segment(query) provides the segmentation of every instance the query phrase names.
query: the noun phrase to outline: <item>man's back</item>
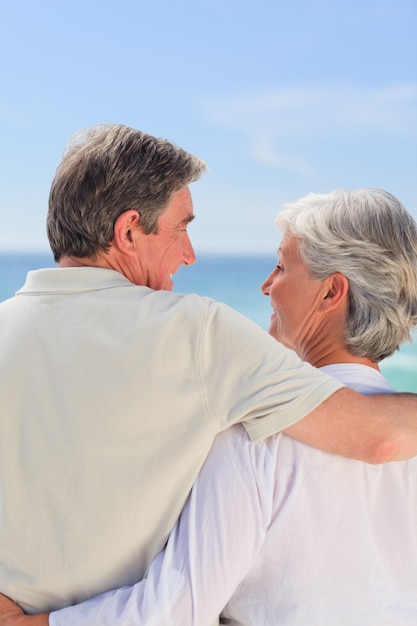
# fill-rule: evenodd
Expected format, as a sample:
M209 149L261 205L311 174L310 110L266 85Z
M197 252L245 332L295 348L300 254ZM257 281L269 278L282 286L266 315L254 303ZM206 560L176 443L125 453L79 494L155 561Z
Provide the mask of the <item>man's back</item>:
M202 446L195 445L195 456L186 438L197 436L190 431L190 418L184 433L175 396L182 384L199 395L196 369L190 367L195 346L186 341L180 354L173 351L168 322L166 338L159 335L164 330L163 313L151 300L164 300L164 293L133 286L109 270L97 270L106 274L101 291L82 292L65 295L21 295L3 306L11 311L1 317L2 339L1 482L2 508L0 537L1 589L22 601L28 610L46 606L58 606L110 586L118 580L131 581L142 575L150 556L157 551L176 518L211 441L211 425L208 415L195 415ZM121 294L124 289L136 291L136 317L132 299ZM181 446L187 449L187 461L182 472ZM55 591L40 599L39 587ZM51 270L61 276L80 270ZM114 280L126 283L126 287L111 285ZM187 381L182 365L188 360ZM76 288L70 275L70 290ZM146 329L141 329L147 316L149 312ZM120 302L111 307L111 298Z
M216 433L234 422L274 414L267 428L277 431L279 394L271 394L270 388L279 378L280 365L285 361L285 378L294 382L287 394L297 398L291 355L277 348L274 340L228 308L196 296L182 296L132 285L125 277L111 270L87 267L34 271L17 297L0 305L1 382L0 441L0 589L30 612L57 608L116 586L132 583L142 577L151 558L160 550L179 513ZM260 366L257 352L260 343L272 357ZM293 408L284 407L281 419L294 421ZM280 385L284 405L288 404L284 385ZM299 366L298 360L293 360L295 371ZM242 349L242 335L247 339Z

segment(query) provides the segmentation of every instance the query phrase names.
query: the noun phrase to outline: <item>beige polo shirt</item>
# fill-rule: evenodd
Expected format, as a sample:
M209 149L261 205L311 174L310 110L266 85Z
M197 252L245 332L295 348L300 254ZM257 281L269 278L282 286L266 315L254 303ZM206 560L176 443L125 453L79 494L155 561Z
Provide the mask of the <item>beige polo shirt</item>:
M161 550L217 433L235 422L245 422L253 439L265 437L297 421L340 387L339 383L305 364L251 322L224 305L195 295L182 295L135 286L116 271L86 267L32 271L18 295L0 305L0 591L18 601L28 612L58 608L142 578L152 557Z

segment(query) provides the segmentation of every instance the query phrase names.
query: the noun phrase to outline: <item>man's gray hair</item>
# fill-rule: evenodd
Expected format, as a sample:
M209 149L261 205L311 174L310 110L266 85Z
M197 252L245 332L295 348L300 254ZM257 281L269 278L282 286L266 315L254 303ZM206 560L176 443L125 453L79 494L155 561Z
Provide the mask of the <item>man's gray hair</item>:
M58 167L50 190L47 224L48 237L56 262L63 256L85 257L94 258L98 253L108 250L113 237L114 224L121 213L129 209L137 210L140 214L140 224L146 234L157 232L157 220L165 209L173 193L197 180L206 169L203 161L166 140L157 138L127 126L100 124L87 130L76 133L70 141L61 163Z
M346 345L355 356L366 357L378 362L391 355L405 341L410 339L410 331L417 326L417 224L397 198L385 191L372 188L354 190L339 189L327 194L309 194L294 203L287 204L277 217L276 225L284 234L288 232L299 240L300 254L310 271L313 278L322 279L336 272L344 274L349 280L349 310L346 322Z

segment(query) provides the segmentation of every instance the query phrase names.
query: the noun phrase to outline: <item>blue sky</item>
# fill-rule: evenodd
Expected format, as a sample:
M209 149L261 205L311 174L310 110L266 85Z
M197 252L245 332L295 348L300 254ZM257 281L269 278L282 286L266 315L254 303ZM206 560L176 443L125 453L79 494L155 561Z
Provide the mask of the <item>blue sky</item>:
M0 88L0 250L48 250L44 224L50 183L67 141L74 132L100 122L123 123L169 139L206 160L210 170L192 189L197 218L189 230L197 252L274 253L279 241L273 218L283 203L297 199L310 191L325 192L338 187L378 186L395 194L417 219L417 3L413 0L222 0L71 0L10 0L0 5L0 51L2 60Z

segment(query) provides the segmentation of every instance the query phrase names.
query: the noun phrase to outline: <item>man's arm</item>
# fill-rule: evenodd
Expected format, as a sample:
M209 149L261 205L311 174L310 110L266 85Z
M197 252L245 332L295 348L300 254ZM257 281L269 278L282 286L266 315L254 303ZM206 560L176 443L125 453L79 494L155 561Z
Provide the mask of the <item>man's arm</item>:
M207 349L203 351L202 369L212 415L225 414L225 407L229 408L224 426L241 420L253 440L267 437L283 429L288 434L310 445L332 453L373 463L409 458L417 454L417 396L399 394L365 397L352 390L343 389L344 385L327 374L302 361L295 352L285 347L251 322L227 307L215 302L211 309L205 339ZM228 368L219 368L219 358L228 364ZM213 348L214 344L221 352L221 356ZM246 342L242 346L243 335Z
M286 434L307 444L334 454L376 464L391 461L403 460L417 455L417 394L406 393L365 396L346 387L337 391L304 418L286 429Z

